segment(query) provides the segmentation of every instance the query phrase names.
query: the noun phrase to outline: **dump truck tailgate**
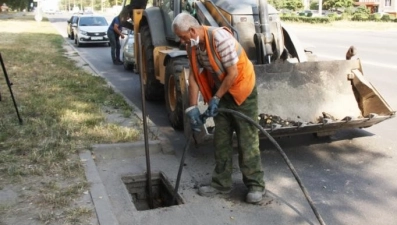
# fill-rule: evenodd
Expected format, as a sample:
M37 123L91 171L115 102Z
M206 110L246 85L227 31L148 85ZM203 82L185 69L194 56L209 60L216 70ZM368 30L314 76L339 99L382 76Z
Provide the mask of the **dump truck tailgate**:
M255 65L256 79L256 84L259 96L258 103L260 115L260 124L274 136L280 136L307 133L318 133L334 131L346 128L357 128L368 127L394 116L395 113L371 84L362 75L360 60L346 60L294 63L285 62L266 65Z

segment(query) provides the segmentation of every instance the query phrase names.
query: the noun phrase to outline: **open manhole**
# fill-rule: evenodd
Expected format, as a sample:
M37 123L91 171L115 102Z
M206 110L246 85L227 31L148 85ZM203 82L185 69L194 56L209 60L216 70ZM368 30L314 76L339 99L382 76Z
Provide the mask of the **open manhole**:
M132 201L138 211L148 210L176 205L185 204L182 198L178 193L175 198L175 202L173 202L174 193L174 189L165 175L161 172L157 173L152 173L151 179L152 181L153 208L150 207L149 201L147 179L146 174L138 175L124 176L121 178L132 198Z

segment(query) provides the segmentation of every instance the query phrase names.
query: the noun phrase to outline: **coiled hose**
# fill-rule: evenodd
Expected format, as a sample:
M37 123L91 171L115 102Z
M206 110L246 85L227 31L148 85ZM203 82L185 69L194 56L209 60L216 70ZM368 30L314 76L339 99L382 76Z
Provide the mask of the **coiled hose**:
M245 120L253 125L259 129L273 144L277 149L294 176L302 191L310 206L316 217L321 225L326 225L314 204L308 192L300 178L297 172L285 153L279 145L271 135L260 125L253 120L249 117L237 111L223 108L219 108L218 111L232 114L241 118ZM193 133L189 138L186 143L183 151L179 168L173 197L172 202L173 205L175 203L183 167L185 158L185 153L189 147L191 143L193 138Z
M260 125L253 120L249 117L245 115L244 114L234 110L222 108L219 108L218 111L220 112L224 112L229 113L244 119L259 129L272 143L277 149L294 176L302 191L309 204L315 215L321 225L325 225L325 223L314 204L308 192L291 162L285 153L273 137Z

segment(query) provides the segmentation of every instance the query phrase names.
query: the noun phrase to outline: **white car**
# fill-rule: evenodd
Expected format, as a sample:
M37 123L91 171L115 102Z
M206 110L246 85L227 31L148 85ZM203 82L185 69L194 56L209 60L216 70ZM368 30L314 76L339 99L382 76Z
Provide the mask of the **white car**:
M105 17L98 15L80 15L78 19L77 23L72 25L73 27L75 44L79 47L83 44L105 44L109 45L109 39L107 35L107 32L109 25Z
M124 43L122 43L122 49L124 68L126 70L133 70L136 68L135 64L136 64L134 52L134 45L135 41L134 36L134 31L128 30L123 30L123 34L125 35L125 38L120 40Z

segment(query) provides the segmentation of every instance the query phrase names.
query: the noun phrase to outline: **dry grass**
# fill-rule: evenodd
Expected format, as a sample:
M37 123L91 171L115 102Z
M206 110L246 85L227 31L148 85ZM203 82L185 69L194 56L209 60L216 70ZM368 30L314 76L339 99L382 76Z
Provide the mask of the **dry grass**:
M77 154L79 150L88 149L93 144L137 141L140 137L140 128L125 127L107 122L104 110L110 108L122 115L129 117L132 110L120 95L116 94L101 77L94 76L75 66L75 62L66 57L63 47L64 40L47 21L38 23L31 17L24 16L20 18L0 20L0 51L4 60L21 116L23 120L23 125L19 124L13 103L2 72L0 75L0 93L2 97L0 104L0 191L5 188L17 193L18 197L14 202L0 202L0 219L0 224L87 224L87 219L92 215L92 208L76 203L88 189L84 174L84 170Z

